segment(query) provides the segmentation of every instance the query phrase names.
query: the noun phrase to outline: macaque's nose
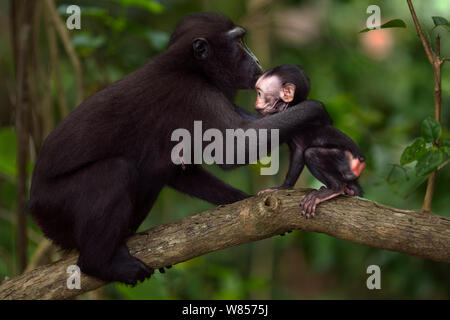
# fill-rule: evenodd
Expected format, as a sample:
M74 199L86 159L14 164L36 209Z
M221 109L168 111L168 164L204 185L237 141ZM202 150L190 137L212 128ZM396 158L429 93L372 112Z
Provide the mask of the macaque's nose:
M265 105L260 104L256 103L255 104L255 110L259 111L264 110L265 106Z

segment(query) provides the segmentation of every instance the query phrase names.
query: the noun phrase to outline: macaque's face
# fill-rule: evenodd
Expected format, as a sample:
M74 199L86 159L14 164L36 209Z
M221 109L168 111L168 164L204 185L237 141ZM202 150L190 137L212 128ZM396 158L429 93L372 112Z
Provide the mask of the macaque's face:
M255 87L257 92L257 96L255 104L255 109L260 113L264 115L276 113L282 111L288 107L289 102L293 100L295 89L295 85L289 83L283 84L281 79L276 75L272 75L267 77L263 74L257 81Z
M257 96L255 104L255 108L259 113L264 114L269 114L277 112L275 109L275 106L280 99L281 81L278 77L274 76L265 77L263 74L257 81L255 87L257 92Z

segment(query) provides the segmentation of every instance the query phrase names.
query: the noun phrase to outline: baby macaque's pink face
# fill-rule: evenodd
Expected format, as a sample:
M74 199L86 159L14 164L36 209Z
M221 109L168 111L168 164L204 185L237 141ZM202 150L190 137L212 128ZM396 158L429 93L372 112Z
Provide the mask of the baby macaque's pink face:
M263 74L257 81L255 87L257 91L257 96L255 104L255 109L260 113L264 115L279 112L276 108L277 103L281 97L280 94L282 91L282 84L280 79L276 76L269 76L267 77Z
M289 103L293 101L295 93L296 86L292 83L287 82L283 83L283 78L275 74L268 76L264 74L257 80L255 87L257 91L257 98L255 104L255 109L260 113L264 115L276 113L284 110L289 107Z

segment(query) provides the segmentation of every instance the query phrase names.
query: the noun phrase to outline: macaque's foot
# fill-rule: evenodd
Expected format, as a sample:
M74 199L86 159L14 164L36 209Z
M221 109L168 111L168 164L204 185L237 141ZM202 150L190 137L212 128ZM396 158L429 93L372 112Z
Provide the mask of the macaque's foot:
M318 190L312 191L305 196L301 202L302 210L301 214L306 216L307 218L315 216L315 211L318 204L325 201L336 197L341 194L345 190L337 190L329 189L325 187L322 187Z
M290 187L284 186L280 186L278 187L274 187L265 189L258 192L258 196L268 192L271 192L279 190L287 189Z
M344 188L344 192L345 194L350 196L354 196L355 194L354 190L351 189L346 186Z
M129 285L134 286L139 282L143 282L145 279L150 278L155 271L143 262L130 254L125 244L122 244L116 251L114 255L106 265L100 264L89 256L88 257L89 259L84 258L81 253L77 263L83 272L90 275L105 281L118 281Z

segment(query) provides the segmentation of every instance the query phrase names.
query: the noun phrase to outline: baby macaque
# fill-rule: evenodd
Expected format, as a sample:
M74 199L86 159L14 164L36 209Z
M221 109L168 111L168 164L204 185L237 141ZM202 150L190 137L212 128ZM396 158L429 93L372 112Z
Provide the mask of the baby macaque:
M302 207L302 215L310 217L315 215L316 205L341 194L363 196L363 191L358 182L358 178L365 167L365 158L363 153L353 140L336 128L330 125L322 125L313 124L299 128L288 144L290 151L290 163L288 172L284 182L280 187L262 190L258 194L274 190L292 188L295 184L305 165L313 175L326 186L311 192L305 196L301 203ZM281 112L307 99L310 89L310 81L300 66L291 65L281 65L265 72L258 80L255 86L257 93L255 107L258 112L265 115Z

